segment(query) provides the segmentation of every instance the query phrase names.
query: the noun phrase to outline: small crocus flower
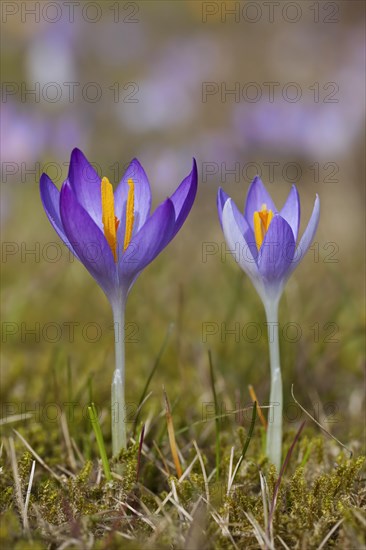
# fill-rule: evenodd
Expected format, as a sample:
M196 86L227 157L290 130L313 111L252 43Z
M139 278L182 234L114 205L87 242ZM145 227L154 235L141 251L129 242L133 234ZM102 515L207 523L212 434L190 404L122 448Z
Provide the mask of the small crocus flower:
M320 205L318 196L316 196L314 208L307 226L299 243L296 248L300 221L300 199L296 188L294 184L282 209L278 211L271 197L259 177L255 177L251 184L247 196L244 213L241 213L233 201L223 190L219 189L217 200L219 218L227 242L237 261L246 274L250 277L263 302L273 301L280 298L286 282L306 253L314 238L319 219Z
M278 211L271 197L259 177L255 177L249 189L243 214L237 207L233 201L221 188L218 193L217 202L219 218L228 246L243 270L250 278L264 304L268 325L271 373L271 390L270 399L273 409L267 432L267 455L279 471L281 463L282 422L282 383L280 365L278 330L278 304L287 280L305 255L314 238L319 221L320 203L317 195L311 217L300 241L296 247L300 221L300 202L297 188L293 186L282 209Z
M172 195L168 198L151 214L151 191L149 182L144 170L138 160L134 159L128 167L124 176L114 192L113 187L106 177L100 178L95 170L80 150L73 149L68 176L60 192L47 175L43 173L40 183L41 199L48 218L58 234L71 251L85 266L106 294L112 306L116 332L116 369L112 385L112 406L119 409L112 412L118 420L112 420L112 433L113 453L117 454L125 445L124 404L124 313L127 296L136 279L145 267L162 251L178 232L190 212L197 190L197 166L194 160L192 170Z

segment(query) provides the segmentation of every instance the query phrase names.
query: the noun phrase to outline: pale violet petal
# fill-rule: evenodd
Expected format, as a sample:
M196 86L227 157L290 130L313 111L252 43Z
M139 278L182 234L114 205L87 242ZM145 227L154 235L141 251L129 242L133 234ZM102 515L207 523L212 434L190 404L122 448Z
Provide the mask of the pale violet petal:
M320 214L320 201L318 195L316 195L314 206L310 219L296 250L295 255L291 268L290 273L292 273L297 266L302 260L312 243L318 226Z

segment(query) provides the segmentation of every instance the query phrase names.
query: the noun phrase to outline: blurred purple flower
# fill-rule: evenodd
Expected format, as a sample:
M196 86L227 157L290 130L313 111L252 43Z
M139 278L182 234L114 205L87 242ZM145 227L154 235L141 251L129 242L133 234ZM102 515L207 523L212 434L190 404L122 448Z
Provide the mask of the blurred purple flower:
M69 83L75 81L77 74L74 43L76 38L78 29L76 25L68 25L66 20L62 20L56 25L46 25L40 28L40 32L34 35L26 50L26 66L30 88L34 87L33 83L37 83L42 87L50 83L54 83L63 86L63 83ZM64 93L61 98L64 102L68 100L67 94Z
M281 35L278 50L272 44L269 54L273 54L272 62L277 72L283 70L283 77L292 71L294 81L297 67L301 77L297 85L301 93L298 101L293 103L285 100L280 86L275 89L275 95L271 104L268 100L268 87L262 86L262 97L258 102L236 104L232 110L232 122L239 145L244 143L247 148L266 149L276 152L308 157L312 159L332 160L332 155L347 154L353 143L361 137L363 129L366 109L364 75L365 58L364 41L364 28L355 27L353 32L343 29L342 40L343 63L335 56L333 68L327 64L320 82L309 81L302 85L304 78L296 53L304 56L304 60L309 58L310 52L321 51L331 43L324 33L313 35L310 42L307 31L299 35L298 29L291 31L291 48L282 46L284 42L289 43L287 34ZM337 36L341 29L332 29L337 31ZM277 55L281 51L284 55Z
M85 142L85 137L89 135L88 128L88 122L81 119L80 114L74 113L71 111L57 118L56 120L51 122L49 130L49 143L51 143L55 156L64 156L70 149L70 143L81 143Z
M346 153L350 144L359 134L363 117L360 110L358 120L350 124L351 108L341 108L339 104L303 103L290 104L281 99L274 103L259 102L255 104L236 106L233 111L233 124L240 143L244 143L248 149L269 148L273 151L309 156L311 158L329 158L330 155Z
M144 77L137 80L139 88L136 97L139 102L129 104L127 109L125 103L118 104L116 109L121 122L131 130L137 133L144 133L164 128L187 125L193 121L199 110L200 103L194 100L202 94L202 81L221 78L226 74L230 64L219 43L208 37L202 36L191 36L188 38L173 38L159 53L160 57L156 59L148 59L148 64Z
M24 162L31 161L35 162L46 145L47 141L47 130L48 126L45 117L35 111L27 110L14 102L8 101L3 105L2 112L2 116L0 122L2 150L2 158L3 162Z

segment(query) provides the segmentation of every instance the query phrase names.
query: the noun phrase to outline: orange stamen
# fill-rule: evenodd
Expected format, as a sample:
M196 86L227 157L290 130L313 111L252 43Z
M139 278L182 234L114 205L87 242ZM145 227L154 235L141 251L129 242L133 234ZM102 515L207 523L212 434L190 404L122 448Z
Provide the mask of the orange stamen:
M102 212L102 221L104 229L104 234L113 254L115 262L117 262L117 230L120 222L115 215L114 206L114 200L113 187L107 178L103 177L101 184Z
M128 180L129 190L127 199L126 210L126 223L125 230L124 247L124 251L126 250L130 243L132 236L133 227L134 221L134 181L130 178Z
M267 210L266 204L263 204L260 211L255 211L253 216L254 228L254 232L257 249L259 250L263 243L264 238L267 232L271 222L273 218L273 214L272 210Z

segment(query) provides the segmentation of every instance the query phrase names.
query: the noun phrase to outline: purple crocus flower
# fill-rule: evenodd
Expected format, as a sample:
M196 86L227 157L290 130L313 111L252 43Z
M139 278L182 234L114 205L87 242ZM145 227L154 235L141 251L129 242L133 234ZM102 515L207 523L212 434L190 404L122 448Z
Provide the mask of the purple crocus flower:
M197 167L194 159L192 171L183 181L170 198L168 198L151 214L151 191L149 182L144 170L137 159L132 160L115 192L108 178L100 178L95 170L80 150L74 149L72 153L68 177L59 191L47 175L43 173L40 183L41 198L47 215L55 230L74 255L81 261L103 290L111 303L114 318L116 367L112 384L112 439L113 455L117 455L126 444L124 385L124 338L124 313L127 296L135 280L142 271L167 245L181 228L191 209L197 192Z
M40 183L41 199L48 218L58 234L74 255L82 262L98 283L112 303L121 299L125 299L133 283L141 272L170 242L182 226L193 204L197 189L197 168L194 160L192 172L183 181L171 197L166 199L151 215L151 189L146 173L137 159L132 161L113 195L113 189L106 177L102 179L80 150L74 149L72 153L68 177L63 184L60 193L46 173L42 175Z
M267 456L280 472L281 463L283 398L279 346L278 306L286 281L304 256L313 241L319 220L320 204L317 196L312 214L302 237L296 248L300 219L300 202L297 189L293 186L282 209L278 212L271 197L259 177L255 177L249 189L243 214L222 189L219 189L217 200L219 218L228 245L240 266L250 278L264 304L268 326L268 335L270 356L271 382L270 400L271 410L269 414L267 436Z
M289 277L302 259L313 241L319 220L320 203L317 195L314 208L308 224L299 243L296 248L300 221L300 202L298 192L294 184L284 205L279 212L270 195L258 175L251 184L247 196L244 213L240 212L233 200L220 188L217 197L217 203L219 218L226 240L238 263L252 281L263 302L270 300L278 300Z

